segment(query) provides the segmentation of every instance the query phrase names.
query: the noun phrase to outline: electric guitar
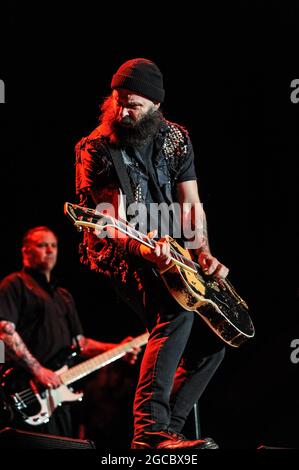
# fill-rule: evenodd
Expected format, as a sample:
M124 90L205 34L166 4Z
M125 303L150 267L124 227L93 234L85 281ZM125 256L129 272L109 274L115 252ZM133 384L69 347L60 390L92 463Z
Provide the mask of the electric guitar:
M185 310L196 312L223 341L234 347L238 347L245 341L254 336L255 332L253 324L248 312L249 308L245 301L241 298L228 280L205 275L200 265L192 260L189 251L182 247L172 237L167 237L171 252L171 261L168 266L159 273L168 291L173 297ZM65 214L79 230L92 228L100 237L107 226L113 227L142 244L154 249L157 242L134 228L134 226L125 221L117 219L107 214L100 213L95 210L66 202L64 206Z
M65 364L56 373L61 377L62 385L55 389L46 388L40 389L31 381L28 373L17 368L10 368L5 371L0 379L0 385L5 396L6 403L4 402L5 408L17 413L28 425L36 426L48 422L55 409L59 406L66 402L70 402L81 401L83 397L83 392L74 392L69 386L81 379L120 358L130 351L135 347L140 347L147 343L149 333L145 333L106 352L93 357L70 368L69 369L67 363L77 354L76 350L69 348L67 352L62 351L59 358L54 359L55 363Z

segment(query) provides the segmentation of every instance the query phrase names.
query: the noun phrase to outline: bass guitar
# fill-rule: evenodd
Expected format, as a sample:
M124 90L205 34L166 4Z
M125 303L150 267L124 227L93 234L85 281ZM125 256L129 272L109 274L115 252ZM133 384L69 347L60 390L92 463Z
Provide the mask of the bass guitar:
M60 358L55 358L56 363L62 363L65 365L55 372L60 376L62 383L58 388L53 389L47 388L39 389L32 381L26 372L17 368L8 368L2 375L0 379L0 384L5 397L5 406L6 410L10 408L12 412L16 413L29 425L36 426L47 422L57 407L67 402L81 401L83 397L83 392L75 392L69 387L81 379L120 358L132 350L132 348L142 346L147 343L149 333L145 333L133 339L116 347L69 368L67 364L77 353L75 349L68 349L67 353L63 351L59 354ZM65 356L62 361L61 355Z

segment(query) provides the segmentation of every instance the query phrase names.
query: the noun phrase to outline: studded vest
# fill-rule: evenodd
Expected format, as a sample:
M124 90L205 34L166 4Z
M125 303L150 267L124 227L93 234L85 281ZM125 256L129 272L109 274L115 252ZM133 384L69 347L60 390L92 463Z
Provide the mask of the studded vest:
M92 207L96 206L91 196L96 190L97 202L110 202L115 207L119 190L119 182L109 152L109 143L106 138L101 135L100 125L87 137L82 139L76 146L76 192L82 205ZM112 279L119 289L126 292L125 297L130 303L136 296L136 292L142 291L143 285L142 279L144 268L142 260L135 259L109 239L99 239L91 232L85 233L80 248L81 262L88 265L90 269L95 270ZM164 120L157 135L153 142L153 165L155 169L158 183L164 200L168 205L175 201L175 186L178 180L182 169L188 159L193 159L193 149L187 132L182 126ZM136 198L140 196L140 192L136 191L136 188L132 188Z

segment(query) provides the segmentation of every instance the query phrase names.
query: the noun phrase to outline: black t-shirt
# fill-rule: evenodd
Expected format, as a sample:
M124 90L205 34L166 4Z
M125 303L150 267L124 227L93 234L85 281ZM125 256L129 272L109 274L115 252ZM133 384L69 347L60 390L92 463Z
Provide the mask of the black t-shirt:
M0 320L6 320L14 323L19 334L32 354L44 365L55 356L59 351L67 346L71 346L73 337L83 333L81 323L77 313L76 307L72 296L66 289L59 287L53 282L49 283L44 275L32 269L26 268L22 271L13 273L3 279L0 285Z
M141 194L143 201L147 204L154 202L164 202L163 196L157 187L160 186L159 176L156 172L156 169L153 163L154 146L152 140L148 143L139 149L133 148L127 149L125 155L126 155L125 162L127 165L128 172L133 188L139 184L141 187ZM194 157L192 147L184 161L177 179L177 183L193 180L197 180L194 164ZM141 179L145 180L142 185Z
M156 211L150 212L150 206L152 203L167 203L164 193L163 184L170 184L169 180L161 181L161 176L157 171L153 163L154 151L154 144L152 140L141 148L128 148L123 154L124 159L134 194L137 191L137 201L145 204L147 211L147 217L146 226L139 226L139 230L144 233L157 229L159 238L167 234L173 236L174 223L172 217L172 213L167 210L168 205L163 207L163 204L160 207L159 213ZM196 180L196 175L194 165L194 159L193 150L191 149L184 161L177 179L178 183L192 180ZM162 179L167 175L162 173Z

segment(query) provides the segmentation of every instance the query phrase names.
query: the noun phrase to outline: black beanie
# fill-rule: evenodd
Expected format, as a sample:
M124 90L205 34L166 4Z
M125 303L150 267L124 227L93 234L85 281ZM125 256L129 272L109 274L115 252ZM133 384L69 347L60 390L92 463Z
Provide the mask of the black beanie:
M154 102L163 102L165 93L163 86L163 77L158 67L150 60L142 58L136 58L128 61L121 65L117 72L112 76L111 87L112 89L121 88L129 90L142 95Z

